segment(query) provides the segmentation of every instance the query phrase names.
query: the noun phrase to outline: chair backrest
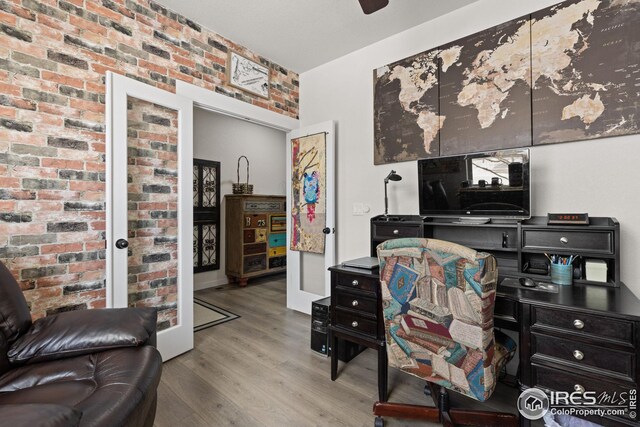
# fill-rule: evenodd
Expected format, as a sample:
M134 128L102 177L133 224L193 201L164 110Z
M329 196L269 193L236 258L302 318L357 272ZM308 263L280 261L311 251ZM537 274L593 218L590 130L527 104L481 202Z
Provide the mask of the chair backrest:
M5 265L0 262L0 375L10 369L10 365L7 358L7 353L11 344L31 327L32 322L30 312L25 298L19 285Z
M389 364L406 372L481 401L487 400L495 388L496 376L493 362L494 350L493 318L498 271L494 257L457 244L434 239L422 239L404 238L384 242L376 248L380 264L380 277Z

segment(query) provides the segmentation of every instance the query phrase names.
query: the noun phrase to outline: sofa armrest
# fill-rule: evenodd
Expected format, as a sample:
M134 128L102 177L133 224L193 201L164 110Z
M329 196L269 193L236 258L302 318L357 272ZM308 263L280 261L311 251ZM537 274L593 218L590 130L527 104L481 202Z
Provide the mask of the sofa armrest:
M83 310L65 312L36 320L28 331L13 343L7 354L10 362L14 364L34 363L71 357L117 348L138 346L146 344L154 337L156 329L157 313L155 308L123 308L121 309L105 309Z
M69 427L78 426L82 415L81 412L73 408L56 404L37 404L6 404L0 405L0 420L2 420L2 425L13 426L48 427Z

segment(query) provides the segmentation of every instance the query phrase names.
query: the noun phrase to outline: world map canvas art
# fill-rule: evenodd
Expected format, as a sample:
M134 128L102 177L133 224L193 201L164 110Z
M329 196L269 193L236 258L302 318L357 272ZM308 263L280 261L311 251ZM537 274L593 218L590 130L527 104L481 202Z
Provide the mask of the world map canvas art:
M530 24L528 16L489 29L444 46L439 57L440 83L440 108L441 114L440 155L450 155L530 145L531 139L531 71Z
M439 135L441 123L439 107L439 77L437 65L439 50L434 49L380 68L375 72L374 119L375 146L374 163L380 164L412 160L423 157L438 156L440 151L439 142Z
M640 124L640 0L570 0L532 14L533 100L533 145L590 139L612 136L638 133Z
M640 17L640 0L570 0L377 69L374 74L374 164L381 164L440 156L638 133L640 106L640 32L637 28Z

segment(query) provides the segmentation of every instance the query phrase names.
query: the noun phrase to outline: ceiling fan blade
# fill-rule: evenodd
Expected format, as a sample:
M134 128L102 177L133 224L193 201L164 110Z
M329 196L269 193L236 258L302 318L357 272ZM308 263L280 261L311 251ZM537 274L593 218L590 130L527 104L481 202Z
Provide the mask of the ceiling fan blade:
M359 0L359 1L364 13L368 15L377 11L387 6L390 0Z

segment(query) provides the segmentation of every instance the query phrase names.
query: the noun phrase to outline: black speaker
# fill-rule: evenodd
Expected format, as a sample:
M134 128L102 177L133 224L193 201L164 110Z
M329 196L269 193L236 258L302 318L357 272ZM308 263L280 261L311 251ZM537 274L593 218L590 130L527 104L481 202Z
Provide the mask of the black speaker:
M330 311L330 296L322 299L312 302L311 331L311 349L316 352L325 356L331 356L331 346L329 341ZM338 346L338 359L344 362L348 362L367 348L352 342L339 339Z

